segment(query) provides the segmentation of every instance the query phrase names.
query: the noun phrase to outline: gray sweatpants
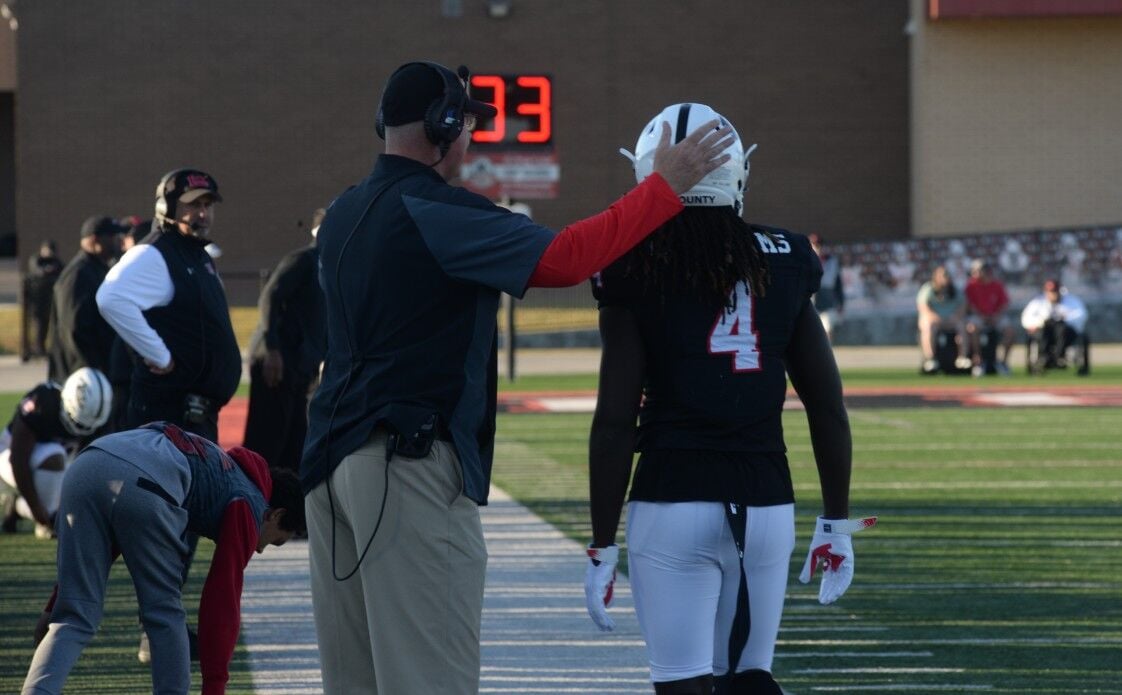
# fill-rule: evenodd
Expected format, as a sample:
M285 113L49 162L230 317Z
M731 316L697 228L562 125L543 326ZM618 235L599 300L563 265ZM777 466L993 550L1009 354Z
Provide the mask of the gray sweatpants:
M70 466L64 479L58 521L58 594L46 638L38 645L23 687L23 694L60 693L72 667L100 624L113 549L119 549L134 580L143 625L150 639L153 692L160 694L188 694L190 682L189 650L180 587L187 549L185 541L187 511L137 482L143 477L142 470L102 450L90 448L82 452Z

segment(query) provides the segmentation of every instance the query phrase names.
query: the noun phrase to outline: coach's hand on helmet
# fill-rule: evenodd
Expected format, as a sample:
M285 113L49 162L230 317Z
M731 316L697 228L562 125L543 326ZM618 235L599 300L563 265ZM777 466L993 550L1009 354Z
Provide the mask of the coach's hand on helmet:
M586 551L589 561L586 571L585 584L586 604L590 617L602 631L612 631L616 625L606 611L612 600L618 560L619 549L616 544L601 548L589 546Z
M677 194L685 193L709 173L728 161L731 156L722 153L737 140L733 129L716 129L720 122L715 119L703 124L677 144L671 145L671 129L669 123L663 122L660 141L654 153L653 170L660 174Z
M822 567L822 576L819 597L820 603L824 605L838 600L848 589L854 574L854 556L851 539L852 534L876 524L878 517L870 517L852 520L844 519L826 519L818 517L807 557L799 577L800 582L806 584L812 579L817 568Z

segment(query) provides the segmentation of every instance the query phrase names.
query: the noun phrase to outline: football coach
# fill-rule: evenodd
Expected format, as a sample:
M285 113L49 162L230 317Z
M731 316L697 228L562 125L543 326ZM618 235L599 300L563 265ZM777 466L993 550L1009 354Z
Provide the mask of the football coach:
M728 133L709 122L672 147L667 127L655 154L654 173L603 212L555 232L455 185L475 124L496 114L494 107L469 97L469 71L418 61L397 68L384 87L376 128L386 145L371 174L339 196L330 207L319 231L320 275L327 310L328 348L322 383L312 401L301 475L307 503L313 602L325 693L476 693L479 681L479 641L486 553L477 506L486 503L492 462L497 378L496 315L501 291L521 298L528 288L577 285L613 261L683 209L678 196L727 160Z

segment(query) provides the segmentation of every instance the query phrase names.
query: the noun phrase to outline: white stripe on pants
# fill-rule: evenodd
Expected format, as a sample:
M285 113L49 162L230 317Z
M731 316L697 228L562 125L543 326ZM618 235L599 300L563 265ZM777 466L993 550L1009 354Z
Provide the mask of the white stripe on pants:
M728 639L736 607L741 568L722 502L637 502L628 504L627 531L630 582L639 623L647 645L652 682L666 682L713 673L719 676L728 670ZM785 595L789 564L795 541L793 504L748 508L744 563L747 576L751 625L749 638L736 670L760 669L770 672Z

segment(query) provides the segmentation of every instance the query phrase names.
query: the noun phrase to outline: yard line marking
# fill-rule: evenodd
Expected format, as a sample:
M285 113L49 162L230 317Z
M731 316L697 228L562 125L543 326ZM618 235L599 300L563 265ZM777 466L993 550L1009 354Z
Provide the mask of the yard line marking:
M797 669L792 673L803 674L917 674L940 673L966 673L966 668L950 667L845 667L841 668L819 668Z
M833 626L829 627L817 626L809 627L781 627L779 632L810 632L814 633L835 632L881 632L888 631L890 628L883 626Z
M1057 481L1053 480L1007 481L967 481L868 482L857 482L852 484L851 489L856 490L925 490L936 489L945 490L978 489L1083 489L1118 488L1122 487L1122 480ZM794 485L797 491L820 491L820 484L802 483Z
M886 646L899 645L904 646L927 645L976 646L1021 646L1054 645L1064 646L1077 645L1111 645L1122 644L1122 638L1089 638L1067 637L1051 637L1047 638L961 638L939 639L896 639L822 640L779 640L778 644L789 646Z
M992 690L994 686L988 685L925 684L921 683L909 684L850 684L842 686L820 686L812 687L811 690L818 692L833 692L862 693L872 691L907 691L911 690L926 691L934 690L959 692L966 691L979 691Z
M774 658L808 658L817 657L840 658L857 658L861 659L872 658L932 658L935 654L930 651L899 651L877 652L842 652L829 651L825 652L806 652L776 653Z
M566 647L592 648L600 650L624 647L645 647L645 642L640 639L614 639L610 643L602 640L591 640L560 639L556 640L483 640L480 646L491 647Z

